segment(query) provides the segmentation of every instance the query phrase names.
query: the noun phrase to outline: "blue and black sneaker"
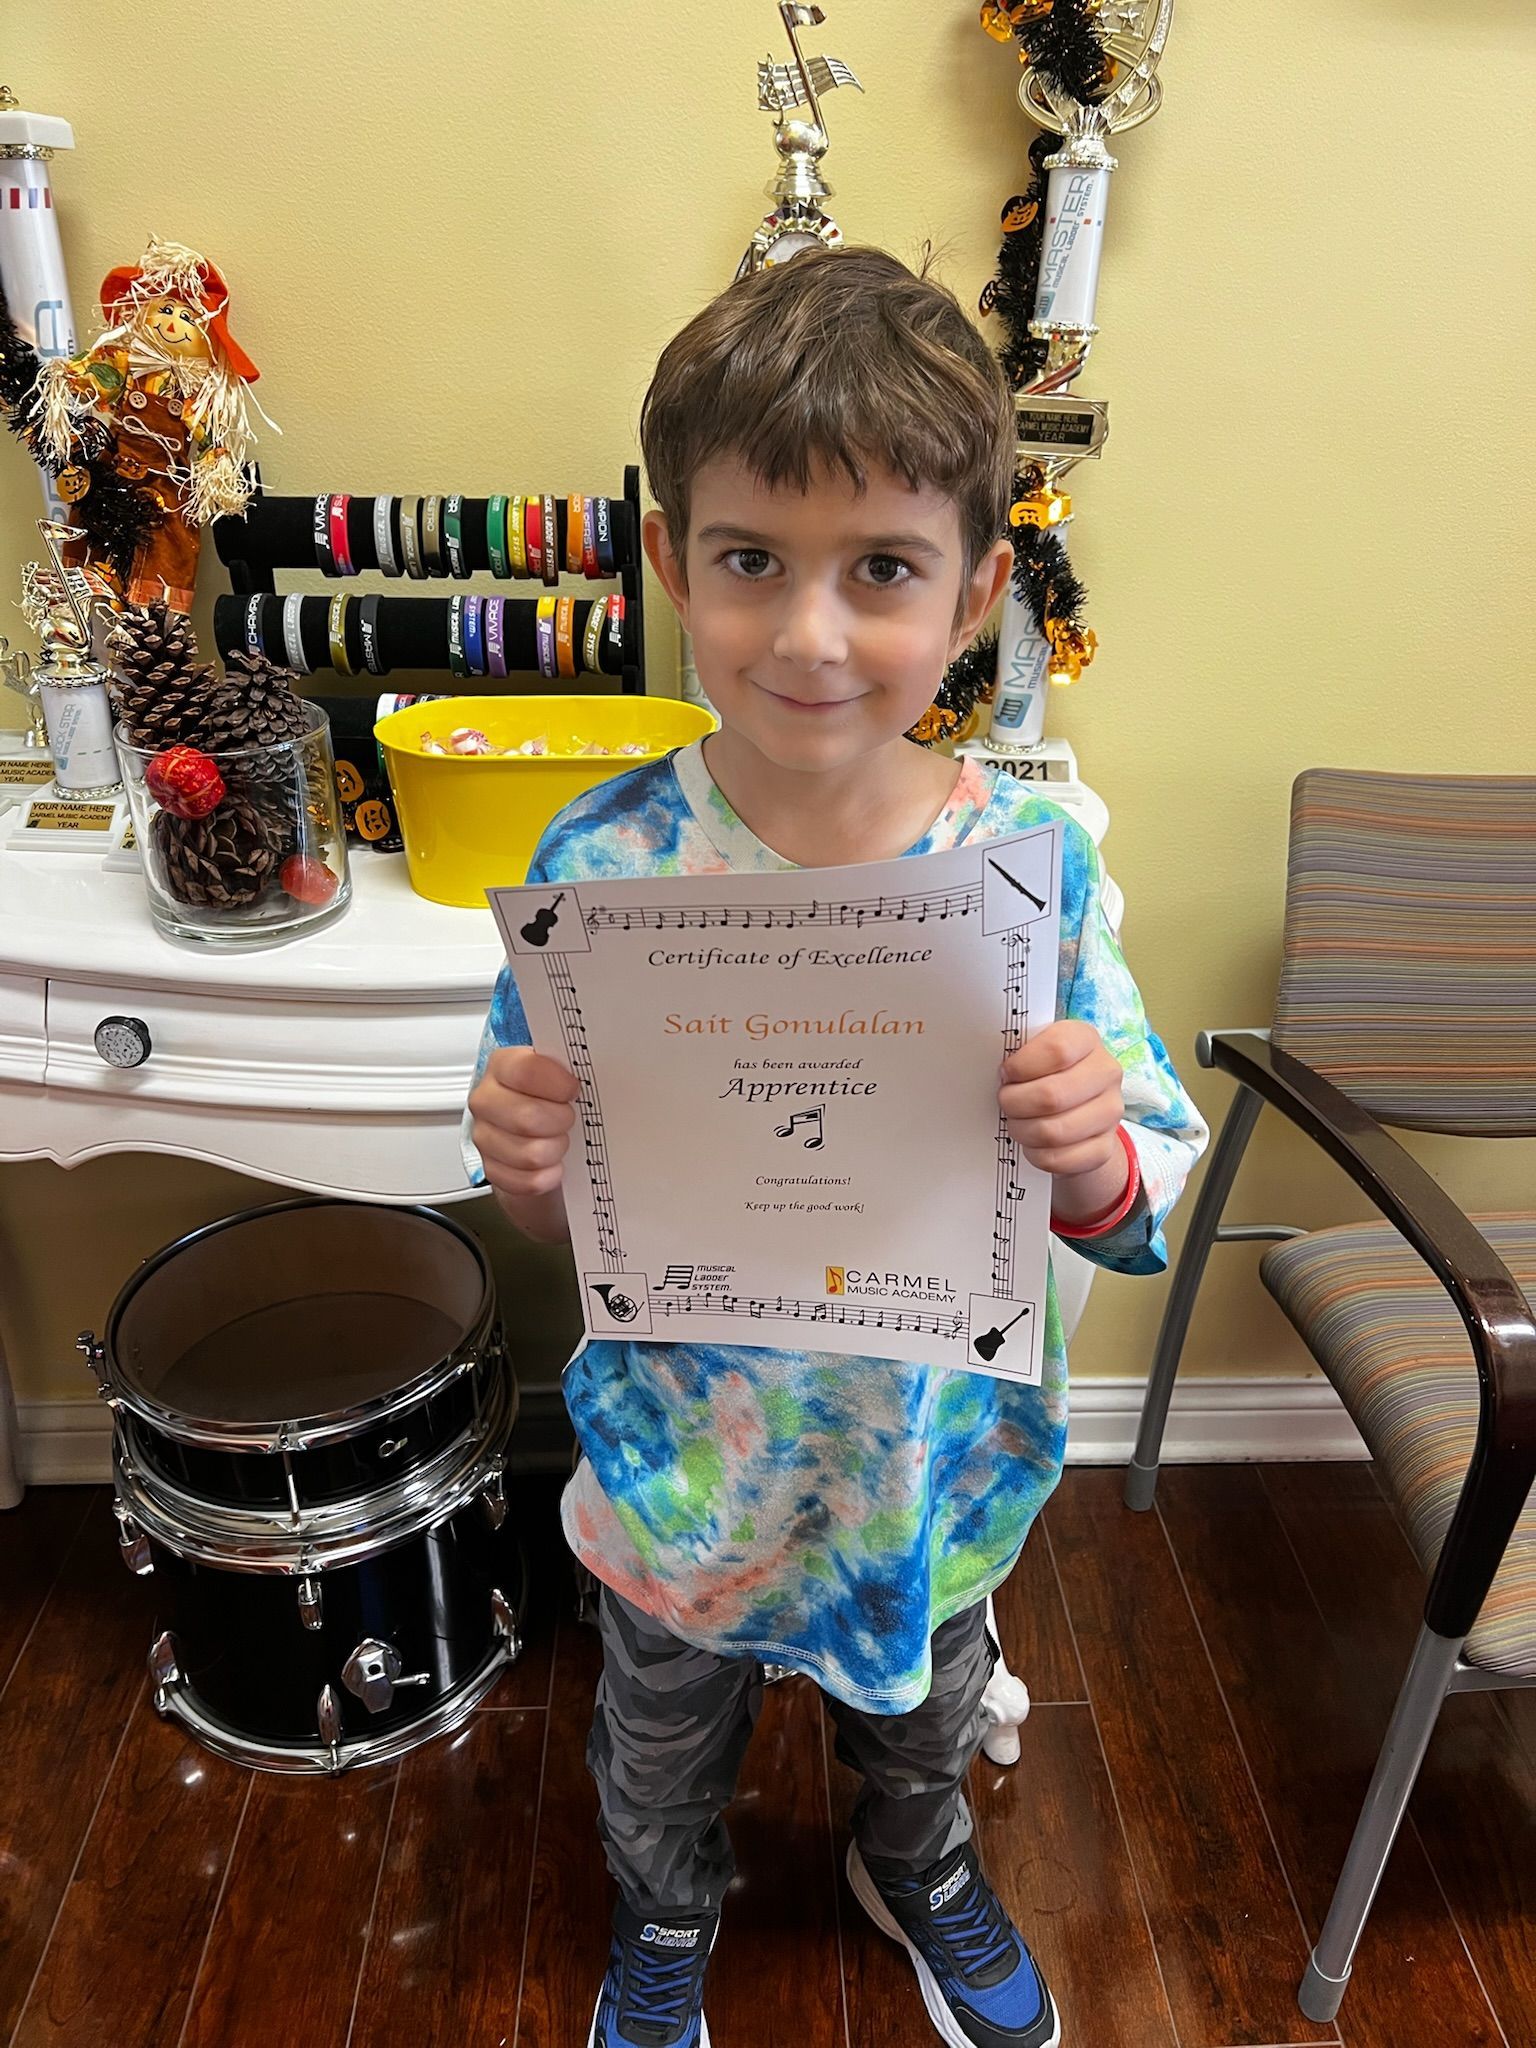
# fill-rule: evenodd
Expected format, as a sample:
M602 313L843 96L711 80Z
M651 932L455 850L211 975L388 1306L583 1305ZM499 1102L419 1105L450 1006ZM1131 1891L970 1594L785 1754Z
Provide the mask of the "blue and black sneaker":
M703 1981L719 1923L719 1913L648 1918L636 1913L621 1900L615 1906L609 1964L598 1997L587 2048L710 2048L709 2031L702 2012Z
M973 1844L967 1842L937 1863L894 1884L875 1884L855 1844L850 1844L846 1868L854 1893L875 1924L909 1950L929 2016L941 2037L954 2048L1056 2048L1061 2030L1054 2002L1026 1946L982 1872Z

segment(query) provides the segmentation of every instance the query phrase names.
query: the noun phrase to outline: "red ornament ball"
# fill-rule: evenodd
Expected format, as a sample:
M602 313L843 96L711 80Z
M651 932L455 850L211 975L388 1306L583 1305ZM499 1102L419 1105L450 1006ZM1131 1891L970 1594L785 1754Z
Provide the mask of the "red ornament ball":
M206 753L187 745L176 745L153 759L145 771L146 786L161 808L184 820L197 820L209 815L224 800L226 785L217 765Z
M320 906L330 902L339 885L337 876L324 862L311 856L295 854L282 865L279 878L282 889L295 900L308 905Z

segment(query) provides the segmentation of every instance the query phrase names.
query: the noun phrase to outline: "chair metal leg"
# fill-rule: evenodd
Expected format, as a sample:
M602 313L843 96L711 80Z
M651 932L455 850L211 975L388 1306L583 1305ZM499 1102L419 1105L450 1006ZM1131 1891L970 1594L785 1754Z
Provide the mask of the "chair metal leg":
M1226 1202L1250 1136L1263 1106L1261 1096L1240 1086L1210 1160L1173 1279L1148 1380L1136 1446L1126 1474L1124 1497L1127 1506L1141 1512L1152 1507L1161 1447L1172 1389L1193 1307Z
M1426 1627L1421 1630L1330 1907L1298 1995L1301 2011L1313 2021L1332 2021L1344 1996L1354 1957L1465 1639L1440 1636Z

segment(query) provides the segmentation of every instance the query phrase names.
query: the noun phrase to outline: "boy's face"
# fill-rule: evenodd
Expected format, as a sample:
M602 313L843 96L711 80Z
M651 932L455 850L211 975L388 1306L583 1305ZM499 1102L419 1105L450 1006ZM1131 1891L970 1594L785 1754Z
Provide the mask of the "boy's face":
M661 513L645 518L645 549L693 638L699 681L731 734L778 768L824 773L895 744L935 698L947 664L968 644L1003 588L1012 565L1012 545L1001 538L962 587L963 554L958 511L952 499L931 487L914 492L898 475L871 465L862 496L843 473L818 471L809 490L769 489L734 458L708 463L694 478L685 578L671 549Z

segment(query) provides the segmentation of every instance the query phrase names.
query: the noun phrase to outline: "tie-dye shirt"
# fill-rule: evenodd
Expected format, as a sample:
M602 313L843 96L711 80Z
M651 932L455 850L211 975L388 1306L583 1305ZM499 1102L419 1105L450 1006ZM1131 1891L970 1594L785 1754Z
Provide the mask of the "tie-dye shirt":
M922 1702L931 1683L929 1637L948 1617L985 1597L1007 1574L1061 1471L1067 1424L1067 1363L1053 1277L1047 1284L1043 1383L1035 1388L971 1372L816 1352L588 1338L563 1371L563 1393L584 1455L563 1496L563 1527L573 1551L599 1578L689 1642L725 1655L752 1655L809 1673L826 1692L868 1711L898 1714ZM1157 1273L1167 1265L1162 1226L1209 1134L1154 1032L1104 912L1098 852L1084 828L1031 786L967 759L950 800L910 856L1064 819L1058 1016L1088 1020L1123 1064L1126 1126L1137 1150L1144 1192L1124 1222L1100 1238L1074 1242L1098 1264L1126 1273ZM741 821L712 782L700 743L607 782L566 808L547 828L529 872L529 882L790 869ZM495 1047L530 1042L511 972L501 971L483 1038L475 1079ZM472 1183L485 1180L465 1116L464 1152Z

